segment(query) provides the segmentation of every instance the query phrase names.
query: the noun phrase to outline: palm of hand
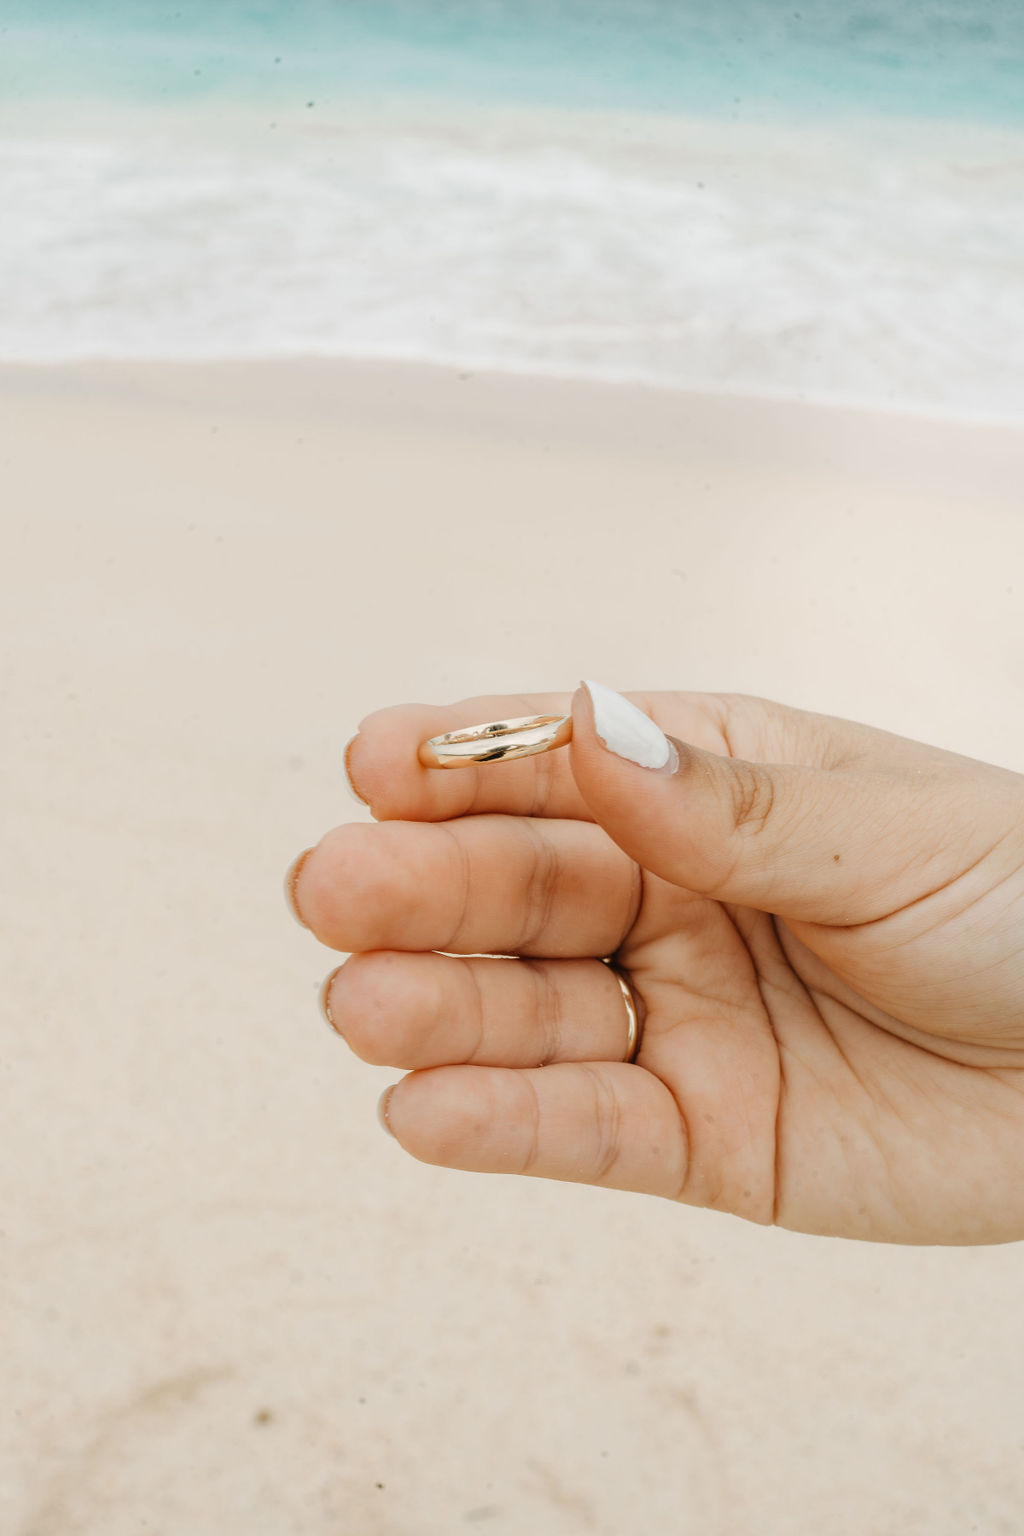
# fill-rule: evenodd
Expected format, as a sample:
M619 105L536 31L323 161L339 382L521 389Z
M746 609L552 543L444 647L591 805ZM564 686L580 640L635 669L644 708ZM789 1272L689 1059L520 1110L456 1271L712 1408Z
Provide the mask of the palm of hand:
M1024 901L1021 851L971 829L971 798L1007 781L995 770L910 742L864 732L871 767L948 807L963 794L964 826L937 819L929 839L927 821L891 824L889 858L899 889L886 885L884 850L851 903L852 922L836 925L785 917L692 893L648 873L638 918L619 955L647 1002L643 1063L667 1083L684 1109L690 1157L685 1198L800 1230L897 1241L971 1241L1020 1236L1024 1214L1018 1178L1024 1134L1024 959L1015 938ZM732 756L738 739L754 759L768 746L798 754L807 744L794 720L755 712L724 736L707 717L696 733L709 750ZM924 834L925 857L913 847Z

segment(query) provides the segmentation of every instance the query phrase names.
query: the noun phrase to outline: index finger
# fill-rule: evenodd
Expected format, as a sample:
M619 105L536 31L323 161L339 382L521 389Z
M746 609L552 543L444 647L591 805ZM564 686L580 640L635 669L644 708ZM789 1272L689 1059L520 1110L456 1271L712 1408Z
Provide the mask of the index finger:
M425 768L416 756L421 743L436 735L493 721L535 715L565 715L571 712L573 695L567 691L508 695L482 695L447 705L403 704L378 710L365 717L345 751L345 766L350 785L377 820L450 820L465 814L491 813L594 821L575 783L568 751L561 749L506 761L448 769ZM714 695L694 693L632 693L625 695L665 728L710 751L728 750L719 723L720 708Z
M418 760L419 745L433 736L489 722L532 715L569 715L574 695L565 691L477 696L446 705L410 703L383 708L365 717L345 750L345 767L351 787L377 820L452 820L463 815L487 813L595 821L572 776L570 752L560 748L528 757L448 769L426 768ZM624 695L668 733L696 747L724 756L825 768L876 764L886 768L903 759L912 743L861 724L746 695L675 691L671 692L631 692Z

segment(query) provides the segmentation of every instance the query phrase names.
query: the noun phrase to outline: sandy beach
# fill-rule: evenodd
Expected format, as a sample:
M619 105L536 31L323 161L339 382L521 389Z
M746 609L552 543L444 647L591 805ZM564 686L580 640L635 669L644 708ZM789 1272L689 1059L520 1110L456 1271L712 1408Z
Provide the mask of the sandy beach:
M339 752L363 714L386 703L574 686L583 674L620 688L739 690L855 718L1014 768L1024 769L1024 430L616 385L559 383L424 366L301 363L0 367L4 1014L0 1179L0 1530L13 1536L450 1536L461 1529L529 1536L919 1536L1020 1531L1024 1248L910 1250L812 1239L621 1193L444 1171L412 1162L377 1127L375 1100L397 1074L358 1063L319 1021L315 991L335 960L289 919L280 885L289 860L333 824L367 815L345 795Z

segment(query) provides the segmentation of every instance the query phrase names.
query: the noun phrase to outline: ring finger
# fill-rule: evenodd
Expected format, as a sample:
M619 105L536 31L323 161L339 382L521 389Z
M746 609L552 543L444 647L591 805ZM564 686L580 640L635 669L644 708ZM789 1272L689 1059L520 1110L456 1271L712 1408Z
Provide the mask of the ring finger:
M533 960L450 956L441 954L379 951L354 955L327 978L321 998L328 1020L358 1056L371 1063L409 1070L456 1064L523 1068L558 1062L625 1061L631 1045L629 1013L618 978L609 966L593 959ZM642 1003L636 999L642 1025Z

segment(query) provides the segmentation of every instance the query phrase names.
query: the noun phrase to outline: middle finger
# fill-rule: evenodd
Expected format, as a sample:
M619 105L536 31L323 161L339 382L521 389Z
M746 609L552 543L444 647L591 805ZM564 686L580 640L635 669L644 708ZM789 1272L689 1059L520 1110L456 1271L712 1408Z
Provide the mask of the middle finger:
M304 858L291 879L294 902L303 922L328 946L346 952L393 949L472 954L514 954L559 957L609 955L618 948L640 909L641 881L639 869L594 823L499 815L481 815L444 822L349 823L333 830Z

